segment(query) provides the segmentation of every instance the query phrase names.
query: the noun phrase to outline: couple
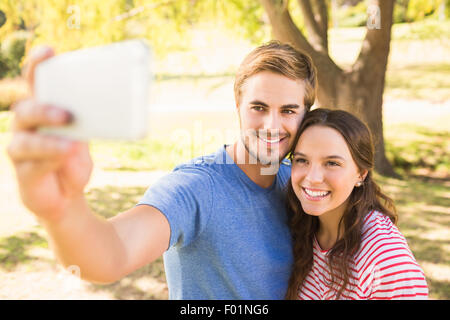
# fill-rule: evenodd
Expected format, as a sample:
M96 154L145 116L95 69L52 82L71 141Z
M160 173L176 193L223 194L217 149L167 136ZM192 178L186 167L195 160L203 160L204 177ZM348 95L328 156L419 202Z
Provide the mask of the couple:
M310 111L315 99L316 74L310 58L286 44L271 42L257 48L246 57L237 72L234 90L242 137L232 145L223 146L214 154L198 158L189 163L180 165L149 188L136 206L107 220L97 216L89 207L83 193L91 173L92 163L87 144L39 134L35 129L44 125L64 125L70 121L70 115L55 106L36 105L32 98L19 102L15 107L14 133L8 152L14 164L23 202L37 217L48 233L51 246L63 266L78 265L83 279L98 283L114 282L163 255L170 299L387 299L402 298L425 299L428 291L423 272L415 260L403 236L394 225L396 218L393 202L379 190L372 177L374 148L368 128L355 117L346 112L321 109ZM35 65L54 55L51 49L43 49L32 55L25 75L32 87ZM277 171L262 173L276 162Z

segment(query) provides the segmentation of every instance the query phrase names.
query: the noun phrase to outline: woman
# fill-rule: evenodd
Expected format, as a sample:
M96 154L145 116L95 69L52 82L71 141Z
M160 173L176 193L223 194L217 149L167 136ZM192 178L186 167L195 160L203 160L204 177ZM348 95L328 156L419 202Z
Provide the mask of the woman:
M350 113L338 110L317 109L307 114L297 134L293 150L290 155L292 163L291 179L288 184L287 200L290 213L290 225L294 243L294 257L295 261L286 298L291 299L427 299L428 289L423 271L417 263L404 238L395 225L397 218L393 201L382 192L373 179L374 148L370 132L362 122Z

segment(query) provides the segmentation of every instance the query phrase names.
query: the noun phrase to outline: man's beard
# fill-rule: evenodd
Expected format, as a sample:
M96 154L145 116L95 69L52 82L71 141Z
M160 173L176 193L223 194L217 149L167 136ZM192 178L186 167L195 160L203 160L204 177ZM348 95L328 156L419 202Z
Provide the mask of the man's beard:
M274 165L278 165L286 157L287 153L281 155L279 148L274 149L268 148L266 143L260 139L260 135L257 135L255 130L251 130L250 134L246 135L244 131L241 130L241 140L246 150L250 157L249 162L251 164ZM260 131L264 136L265 139L267 135L266 133L265 135L263 130Z

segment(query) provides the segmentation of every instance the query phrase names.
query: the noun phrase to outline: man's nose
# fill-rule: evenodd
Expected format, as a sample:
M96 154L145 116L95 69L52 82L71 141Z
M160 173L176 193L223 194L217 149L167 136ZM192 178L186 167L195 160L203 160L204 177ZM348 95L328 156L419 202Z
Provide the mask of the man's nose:
M277 112L271 111L266 116L264 120L264 129L268 130L268 134L274 134L280 130L281 128L281 121L280 116Z

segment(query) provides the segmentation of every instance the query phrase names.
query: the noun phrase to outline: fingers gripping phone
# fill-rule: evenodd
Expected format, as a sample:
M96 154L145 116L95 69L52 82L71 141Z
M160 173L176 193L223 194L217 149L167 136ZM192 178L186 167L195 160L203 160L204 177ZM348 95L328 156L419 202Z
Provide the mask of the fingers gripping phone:
M67 126L59 127L46 127L40 128L41 132L63 136L77 140L104 139L136 140L145 137L148 131L149 109L149 95L151 75L150 66L150 49L142 40L128 40L104 46L78 50L62 54L45 61L38 65L35 72L35 81L34 85L35 97L38 103L50 104L68 110L73 116L73 122Z

